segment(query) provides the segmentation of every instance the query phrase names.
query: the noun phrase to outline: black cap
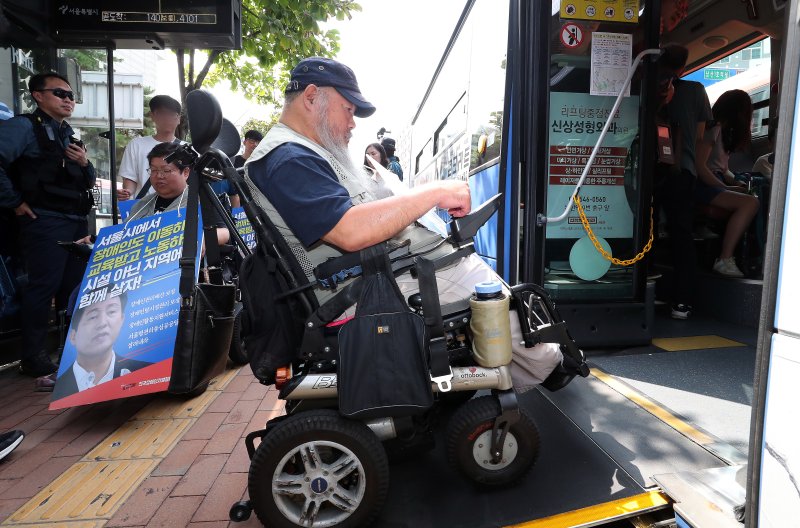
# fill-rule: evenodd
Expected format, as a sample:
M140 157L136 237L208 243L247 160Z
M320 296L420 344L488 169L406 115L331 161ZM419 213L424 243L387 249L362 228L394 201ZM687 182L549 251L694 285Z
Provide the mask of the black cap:
M321 87L333 87L346 99L356 107L355 116L363 118L372 115L376 110L375 106L368 102L360 92L354 72L347 66L332 59L317 57L313 57L302 60L292 71L290 82L284 93L299 91L311 84Z
M396 143L394 139L386 137L383 137L381 141L381 145L385 148L392 149L390 150L395 150L395 147Z
M166 108L175 112L176 113L181 114L181 104L175 99L167 95L155 95L149 102L149 107L151 112L156 110L160 108Z

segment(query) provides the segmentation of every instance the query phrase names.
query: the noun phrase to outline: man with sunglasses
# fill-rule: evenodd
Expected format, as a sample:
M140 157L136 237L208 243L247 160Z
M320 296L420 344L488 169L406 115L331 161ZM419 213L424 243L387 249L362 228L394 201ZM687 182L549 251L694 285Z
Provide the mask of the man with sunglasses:
M22 345L20 371L27 376L39 377L53 373L56 369L45 349L51 303L55 296L57 310L65 307L70 293L80 282L86 264L58 246L57 242L79 240L88 234L87 216L93 204L91 190L95 183L95 172L81 143L73 137L73 130L65 120L71 116L75 106L74 94L67 80L58 74L51 72L32 76L28 83L30 94L38 106L34 112L9 119L0 124L0 207L14 210L18 224L21 249L29 280L21 292Z

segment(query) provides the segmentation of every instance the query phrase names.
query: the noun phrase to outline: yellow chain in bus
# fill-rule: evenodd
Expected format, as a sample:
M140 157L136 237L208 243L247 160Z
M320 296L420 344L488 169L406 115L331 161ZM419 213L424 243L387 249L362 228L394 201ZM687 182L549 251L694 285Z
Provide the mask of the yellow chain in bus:
M653 239L653 209L650 210L651 214L650 231L649 239L641 252L637 254L633 259L621 260L614 257L603 248L597 239L590 226L581 203L580 197L576 194L574 198L582 224L589 237L597 250L604 258L617 265L625 266L629 266L641 260L652 247Z

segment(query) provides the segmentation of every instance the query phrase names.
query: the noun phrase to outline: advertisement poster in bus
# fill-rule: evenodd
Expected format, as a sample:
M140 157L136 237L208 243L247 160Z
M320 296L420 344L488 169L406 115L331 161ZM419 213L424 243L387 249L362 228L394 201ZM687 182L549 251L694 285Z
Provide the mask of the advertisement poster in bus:
M547 205L547 216L554 217L562 213L580 177L613 105L614 98L595 96L583 93L552 92L550 99L550 120ZM633 214L626 197L624 182L625 165L628 152L637 132L639 105L638 97L632 96L623 99L595 159L592 167L580 191L580 195L589 223L597 235L606 238L630 238L633 233ZM573 203L568 217L559 223L547 223L547 238L579 238L586 235L576 208Z
M58 409L167 390L170 377L180 302L179 285L179 260L182 254L185 210L181 209L101 229L94 246L77 296L49 409ZM202 232L198 229L198 266Z
M562 0L560 7L560 17L563 19L576 19L606 22L638 23L639 5L639 0Z

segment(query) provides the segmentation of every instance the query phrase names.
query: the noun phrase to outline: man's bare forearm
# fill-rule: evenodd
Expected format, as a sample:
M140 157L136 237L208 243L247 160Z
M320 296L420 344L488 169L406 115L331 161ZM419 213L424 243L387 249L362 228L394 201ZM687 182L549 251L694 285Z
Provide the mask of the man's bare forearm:
M443 190L433 186L421 186L404 195L391 197L372 202L357 205L348 210L337 225L322 239L346 251L357 251L393 237L434 207L439 204Z

